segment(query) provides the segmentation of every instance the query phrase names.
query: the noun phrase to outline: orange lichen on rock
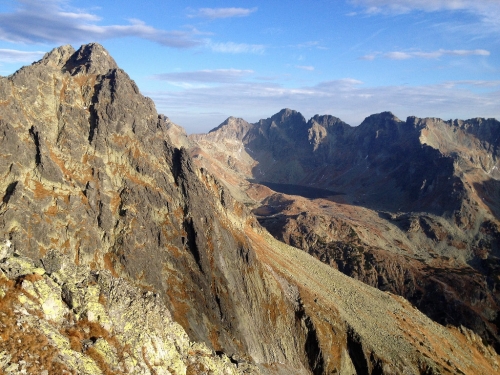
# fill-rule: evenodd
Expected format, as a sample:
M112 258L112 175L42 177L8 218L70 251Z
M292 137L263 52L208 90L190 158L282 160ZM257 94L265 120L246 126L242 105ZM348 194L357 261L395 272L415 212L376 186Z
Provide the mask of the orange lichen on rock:
M167 281L168 289L167 287L166 293L170 302L172 306L172 310L171 312L174 320L184 327L189 327L188 316L190 309L188 302L190 298L189 294L187 293L185 285L181 282L178 279L174 274L170 273L168 276Z
M114 371L100 352L93 347L91 343L93 343L99 339L103 339L114 348L121 362L128 349L122 346L119 340L97 322L92 322L85 319L76 322L76 324L64 330L62 333L70 339L71 349L78 352L84 353L94 360L94 361L102 372L106 375L116 375L121 372ZM88 347L82 344L87 342Z
M54 197L55 195L53 191L54 190L48 189L39 181L34 180L35 188L33 191L35 200L36 199L44 199L50 197Z
M39 374L46 369L51 374L55 374L72 373L58 358L59 352L57 348L50 344L48 338L41 332L37 329L26 323L19 322L19 317L16 313L19 303L19 297L23 295L29 298L34 298L21 289L21 283L16 283L11 280L7 280L0 277L0 288L6 293L0 299L0 353L3 352L7 353L11 356L9 362L15 364L23 360L30 359L27 363L26 373ZM24 279L30 281L38 281L39 277L28 275Z
M104 254L103 259L104 264L104 268L111 272L111 273L114 277L118 277L119 276L116 270L115 269L115 263L116 257L113 253L107 252L109 253Z

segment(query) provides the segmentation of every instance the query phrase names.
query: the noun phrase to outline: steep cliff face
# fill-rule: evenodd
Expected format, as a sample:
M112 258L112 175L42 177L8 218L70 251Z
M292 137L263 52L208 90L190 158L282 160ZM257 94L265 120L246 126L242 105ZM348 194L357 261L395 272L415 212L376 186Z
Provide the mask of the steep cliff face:
M40 61L0 80L0 187L0 234L3 241L0 250L0 312L8 324L1 323L0 360L2 370L20 374L29 369L89 373L193 374L212 371L218 373L315 374L394 373L405 371L410 374L454 372L487 373L498 371L498 356L464 328L461 332L435 324L402 300L347 278L304 253L287 247L265 235L255 218L210 173L194 164L187 150L173 145L190 145L179 128L157 114L152 101L142 96L134 83L99 44L89 44L75 51L70 45L53 50ZM44 345L26 360L21 354L27 347L17 345L31 335ZM285 113L268 125L270 129L289 118L301 120L297 114ZM136 330L145 323L144 331Z

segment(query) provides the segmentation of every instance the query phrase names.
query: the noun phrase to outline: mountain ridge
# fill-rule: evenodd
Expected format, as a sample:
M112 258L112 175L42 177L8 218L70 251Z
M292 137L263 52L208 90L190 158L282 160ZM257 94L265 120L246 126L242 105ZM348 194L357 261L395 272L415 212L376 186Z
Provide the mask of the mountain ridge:
M296 113L290 110L283 110L269 118L246 126L246 135L241 135L231 148L225 148L224 128L207 136L199 135L191 137L199 146L193 154L197 163L206 167L239 192L240 199L253 208L261 223L279 240L300 248L335 268L380 289L403 295L432 318L444 324L464 325L475 330L499 350L498 322L499 298L496 289L500 253L499 178L498 141L500 137L500 124L496 119L444 120L411 116L402 121L389 111L368 116L358 127L352 127L333 116L314 116L308 121L301 119L297 124L301 140L297 142L276 131L274 139L267 130L270 122L279 128L281 123L270 119L284 119L283 113ZM325 194L313 194L319 187Z

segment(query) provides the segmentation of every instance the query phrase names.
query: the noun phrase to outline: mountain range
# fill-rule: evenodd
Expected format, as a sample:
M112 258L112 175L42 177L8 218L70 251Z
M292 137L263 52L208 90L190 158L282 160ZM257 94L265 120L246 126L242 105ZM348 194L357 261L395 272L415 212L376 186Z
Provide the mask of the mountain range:
M187 136L183 130L161 114L101 45L89 44L75 50L70 45L54 49L37 62L7 77L0 77L0 235L0 368L3 373L152 374L443 374L447 373L488 374L499 372L498 339L498 202L497 121L480 119L461 122L411 118L404 123L388 112L372 116L354 128L331 116L316 116L308 122L296 111L286 110L253 125L233 117L206 135Z
M230 118L207 134L190 136L194 144L191 153L198 163L210 170L234 190L241 190L240 197L252 207L260 222L279 240L302 249L331 266L370 285L405 297L430 317L442 324L463 325L479 333L485 340L499 349L498 321L499 301L497 286L499 275L499 195L500 191L498 149L500 138L500 123L494 119L480 119L445 121L433 118L420 119L413 116L402 122L389 112L372 115L357 127L352 127L332 116L315 116L307 122L299 112L285 109L270 118L250 124L241 119Z

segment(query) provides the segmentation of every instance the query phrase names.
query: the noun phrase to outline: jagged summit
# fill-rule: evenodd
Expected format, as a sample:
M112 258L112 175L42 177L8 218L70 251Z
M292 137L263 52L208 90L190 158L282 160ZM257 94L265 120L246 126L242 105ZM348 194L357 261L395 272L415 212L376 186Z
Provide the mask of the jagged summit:
M216 132L217 131L224 128L234 128L240 126L243 122L247 122L241 118L230 116L218 126L210 130L208 133Z
M278 116L282 118L286 118L295 115L300 114L298 111L290 109L291 108L285 108L281 110L278 113L271 117L273 117Z
M105 74L110 70L118 68L118 65L105 48L101 45L97 43L83 44L77 51L70 44L55 48L51 51L45 54L41 60L35 63L37 65L47 66L63 70L73 75L81 73L90 74Z
M385 124L401 122L402 121L391 112L389 111L384 111L384 112L373 114L365 118L364 121L358 126L365 126L368 124L377 124L377 126L380 126L380 124Z
M497 291L498 259L500 252L500 124L496 119L449 120L409 117L404 121L388 111L370 115L359 126L351 127L334 116L314 116L307 124L307 132L303 131L303 122L288 121L298 112L284 110L270 118L256 122L238 147L217 148L218 169L212 169L231 185L239 173L254 183L246 191L250 200L254 199L260 222L282 241L299 247L348 274L374 286L402 295L431 317L444 324L463 325L474 330L500 351L500 326L496 317L500 310L500 296ZM303 198L319 197L328 199L315 205ZM211 153L213 144L201 144L205 156ZM353 222L353 212L359 212L358 218ZM287 114L286 125L279 121ZM205 161L207 168L217 163ZM280 193L288 196L279 199Z
M75 49L70 45L65 45L53 49L53 50L45 54L44 56L37 64L54 67L55 68L63 68L67 62L75 52Z
M109 70L119 68L115 61L105 49L99 43L92 43L90 44L83 45L70 58L65 65L65 69L74 75L82 72L88 74L106 74Z
M330 127L340 126L344 127L347 126L351 127L350 126L339 118L331 115L319 115L317 114L311 118L310 121L313 122L313 121L322 126L326 128L332 128Z
M237 118L231 116L218 126L210 131L208 134L222 134L226 137L234 139L242 139L247 133L251 126L248 122L241 118Z
M295 126L301 124L306 123L304 116L300 112L286 108L269 118L273 122L279 126L283 125L286 127Z

